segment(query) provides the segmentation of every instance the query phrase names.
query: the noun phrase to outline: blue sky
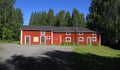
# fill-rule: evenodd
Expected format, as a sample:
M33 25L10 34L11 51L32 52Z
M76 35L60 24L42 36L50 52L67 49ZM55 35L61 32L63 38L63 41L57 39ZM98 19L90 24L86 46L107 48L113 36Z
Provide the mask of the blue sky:
M78 9L81 14L82 12L85 16L90 12L88 10L90 6L91 2L91 0L16 0L15 4L14 5L15 8L21 8L23 13L24 23L24 25L28 25L29 24L29 20L32 12L34 11L38 11L36 12L40 11L44 11L48 12L49 9L52 8L56 14L58 12L61 10L70 11L71 14L73 8L77 8Z

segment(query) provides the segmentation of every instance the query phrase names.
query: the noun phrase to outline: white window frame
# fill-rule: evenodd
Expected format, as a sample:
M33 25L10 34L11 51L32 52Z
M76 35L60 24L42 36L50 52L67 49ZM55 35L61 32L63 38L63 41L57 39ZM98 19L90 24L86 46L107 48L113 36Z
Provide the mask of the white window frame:
M96 42L95 41L97 41L97 38L95 37L93 37L92 38L92 41ZM93 39L94 38L96 39L94 40Z
M66 37L66 42L70 42L71 42L71 38L72 37ZM70 40L68 41L67 38L70 38Z
M96 35L96 32L93 32L92 35Z
M84 41L84 37L79 37L78 39L79 39L79 42L83 42ZM80 40L80 38L82 38L82 40Z
M38 42L39 37L35 36L34 38L33 36L33 42ZM36 39L37 39L37 40L36 41Z
M79 35L83 35L85 34L83 32L79 32ZM82 33L83 34L81 34L81 33Z
M41 35L45 35L45 31L41 31Z
M51 39L50 36L46 36L46 40L47 39ZM50 38L48 38L48 37L49 37Z
M71 32L66 32L66 36L67 35L71 35ZM70 34L68 34L68 33L69 33Z

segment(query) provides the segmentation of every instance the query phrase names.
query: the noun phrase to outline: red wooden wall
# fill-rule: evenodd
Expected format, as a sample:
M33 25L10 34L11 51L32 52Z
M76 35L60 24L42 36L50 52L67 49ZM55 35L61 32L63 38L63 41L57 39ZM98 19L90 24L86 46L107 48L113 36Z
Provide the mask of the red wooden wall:
M70 35L66 35L66 32L57 32L45 31L45 35L41 35L41 31L39 30L22 30L22 44L25 44L25 36L30 36L30 44L40 44L41 39L40 38L41 36L45 36L46 40L46 44L48 45L52 44L56 45L54 44L61 44L62 42L66 42L66 37L71 37L71 41L72 43L76 43L76 37L77 37L77 43L80 44L87 44L87 37L90 37L91 39L91 44L97 44L95 43L100 44L99 35L99 33L98 33L94 35L92 33L88 32L84 32L84 34L82 35L77 34L77 35L75 34L77 33L71 32L71 34ZM33 39L34 37L38 37L38 42L34 42ZM82 42L78 40L79 37L83 37L84 38L84 42L83 40ZM96 37L98 39L96 41L92 41L92 37ZM47 36L50 36L50 39L47 39Z

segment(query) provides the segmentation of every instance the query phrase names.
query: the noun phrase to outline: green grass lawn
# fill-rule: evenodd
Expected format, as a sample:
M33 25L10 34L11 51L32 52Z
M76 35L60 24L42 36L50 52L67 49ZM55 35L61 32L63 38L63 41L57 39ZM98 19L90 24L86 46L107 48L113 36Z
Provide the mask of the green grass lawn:
M16 41L6 40L0 40L0 44L12 43L15 44L20 44L20 41Z
M69 61L70 59L70 65L72 68L72 70L120 70L120 50L116 50L103 46L88 46L83 45L79 46L71 46L74 47L74 51L70 54Z

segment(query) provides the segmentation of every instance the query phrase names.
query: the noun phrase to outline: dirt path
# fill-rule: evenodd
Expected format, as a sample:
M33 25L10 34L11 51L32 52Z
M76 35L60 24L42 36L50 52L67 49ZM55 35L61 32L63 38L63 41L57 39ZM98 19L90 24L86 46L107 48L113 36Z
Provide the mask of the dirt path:
M72 47L58 46L54 46L48 45L50 46L42 45L24 45L8 44L1 44L0 47L0 61L1 59L0 70L4 69L2 70L41 70L39 69L44 70L69 70L69 66L68 68L67 64L69 61L67 59L68 56L73 49Z

